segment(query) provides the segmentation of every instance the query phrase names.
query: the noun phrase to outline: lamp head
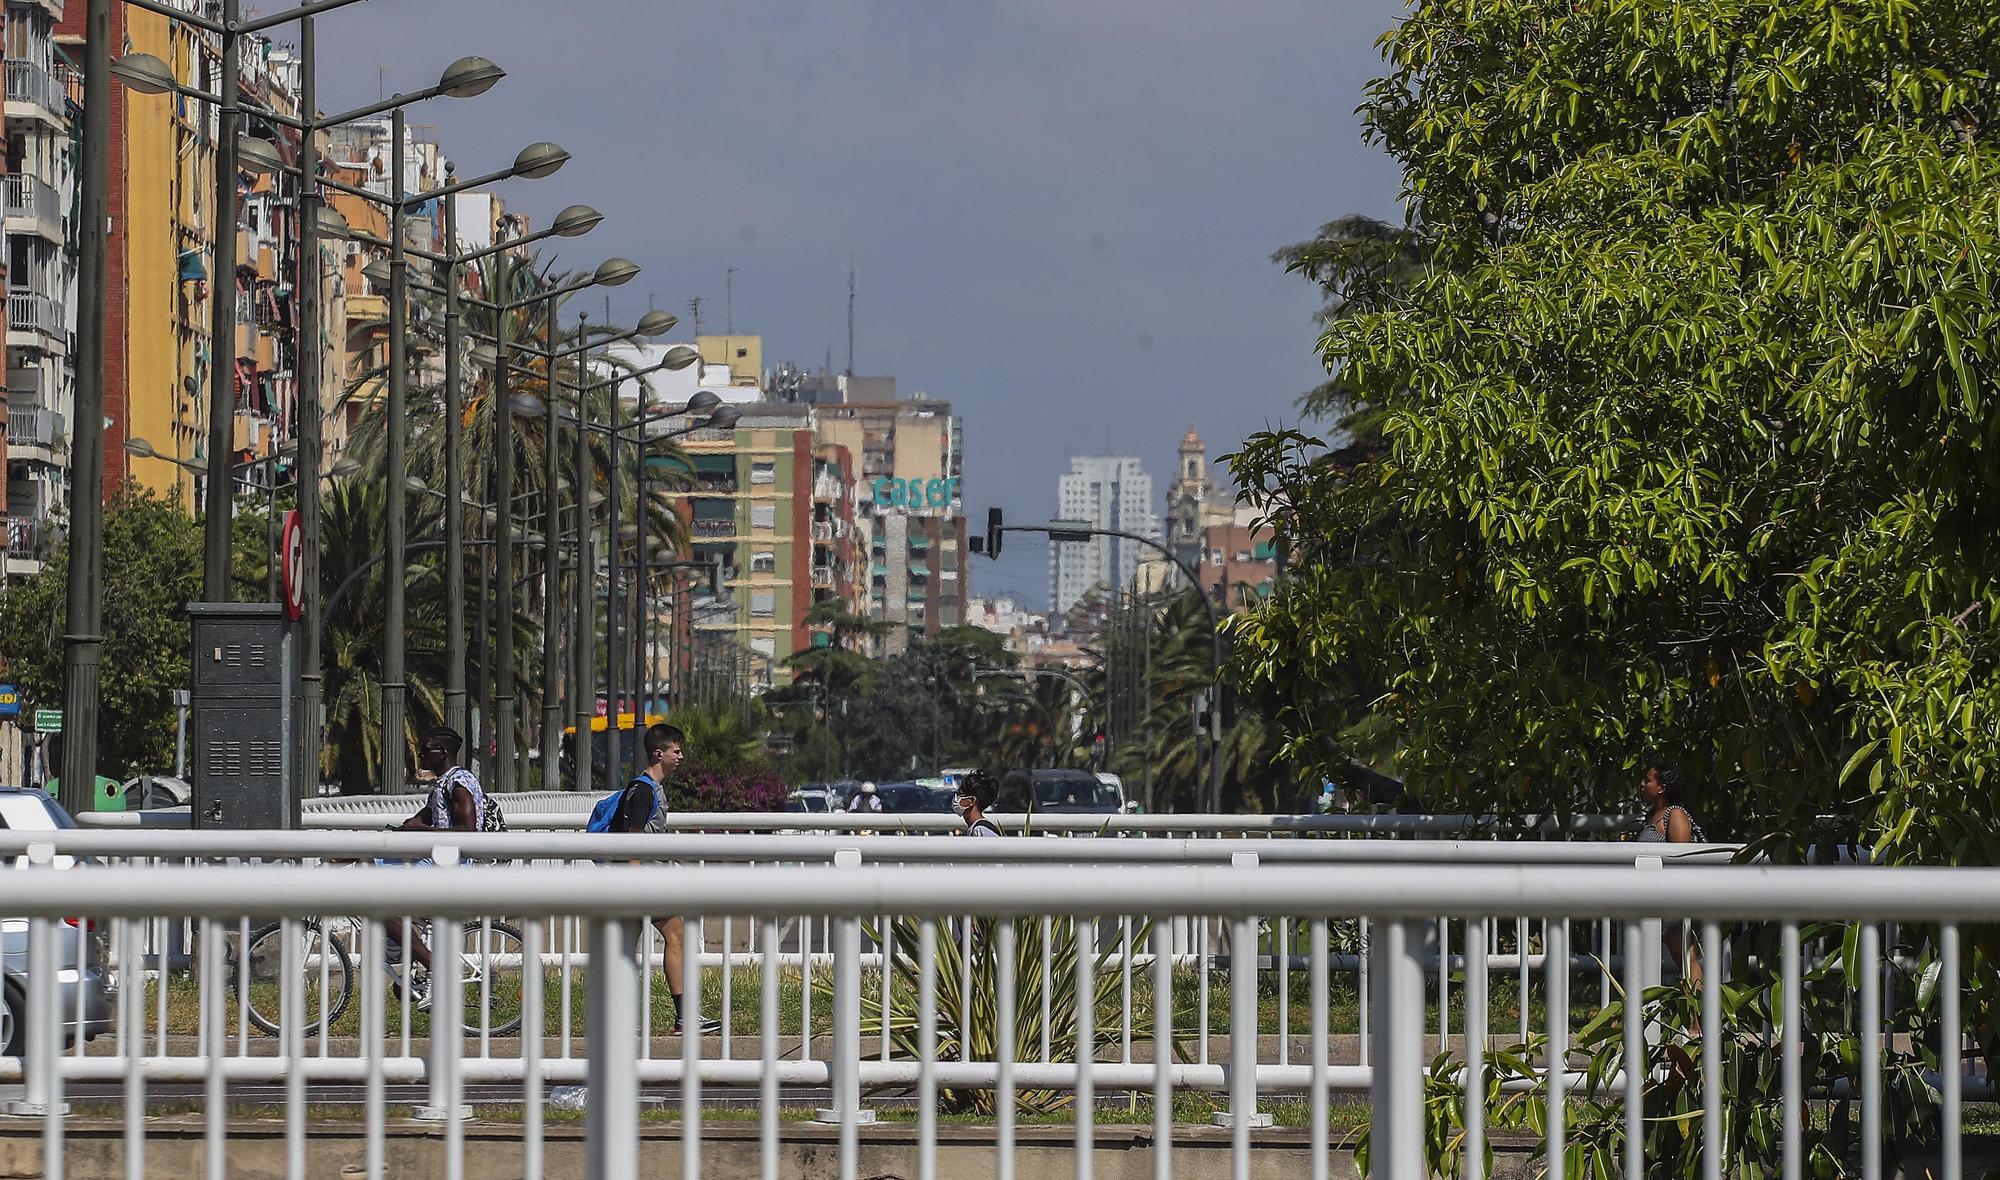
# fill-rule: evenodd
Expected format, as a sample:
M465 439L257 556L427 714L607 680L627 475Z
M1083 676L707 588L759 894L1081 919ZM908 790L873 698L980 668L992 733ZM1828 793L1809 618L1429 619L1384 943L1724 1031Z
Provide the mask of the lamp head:
M386 260L378 258L366 265L363 269L363 275L370 281L380 286L389 286L393 280L393 269Z
M529 145L520 151L514 161L513 170L520 177L532 179L542 178L555 174L570 158L570 154L558 145L548 141L540 141Z
M405 490L411 493L421 495L430 494L431 490L427 484L419 477L412 475L407 475L403 482Z
M716 408L707 419L705 425L711 428L722 429L733 429L740 417L741 411L737 406L725 404Z
M473 346L469 353L469 357L475 365L485 368L496 367L499 361L498 351L492 344L481 343Z
M129 437L123 445L126 452L136 457L155 457L157 453L148 440L138 437Z
M643 336L659 336L671 331L678 323L677 316L668 312L655 310L648 312L640 318L636 326L636 334Z
M586 233L601 223L604 218L600 212L588 205L576 204L564 208L556 214L551 224L551 230L557 237L576 237Z
M361 469L361 464L351 456L343 456L332 464L328 471L328 475L338 478L348 478L358 473Z
M352 232L350 225L342 214L330 204L322 203L318 206L317 226L320 236L325 239L346 240Z
M686 407L686 412L693 414L701 414L710 412L721 404L720 396L711 390L699 390L689 400Z
M601 286L618 286L628 282L640 272L640 266L628 259L620 258L612 258L601 264L593 273L592 280L593 284Z
M696 363L700 356L697 350L684 344L674 346L667 351L663 360L663 367L669 370L676 371L682 370Z
M274 144L261 138L245 136L239 139L237 146L237 163L239 170L260 176L272 175L282 170L285 165Z
M476 56L467 56L454 61L441 74L438 86L443 95L456 98L470 98L484 93L506 76L505 71L488 59Z
M162 59L149 53L127 53L114 60L111 65L111 74L133 91L149 95L162 95L175 91L178 82L172 71Z
M511 395L508 401L509 407L514 414L524 417L540 417L544 415L547 407L542 399L524 392L518 392Z

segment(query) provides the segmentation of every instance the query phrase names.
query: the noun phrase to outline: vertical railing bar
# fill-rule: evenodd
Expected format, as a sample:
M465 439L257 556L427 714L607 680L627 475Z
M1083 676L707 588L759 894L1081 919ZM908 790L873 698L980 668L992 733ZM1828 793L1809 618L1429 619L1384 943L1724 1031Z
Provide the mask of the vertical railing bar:
M1942 1089L1942 1107L1940 1145L1941 1180L1962 1180L1962 1034L1960 1003L1960 932L1957 923L1945 923L1940 930L1940 1038L1939 1055Z
M1485 1057L1487 1049L1488 1003L1487 950L1491 918L1468 919L1465 935L1465 1022L1464 1145L1464 1180L1483 1180L1485 1159ZM1440 1053L1449 1053L1448 1043L1441 1043Z
M364 1052L367 1063L364 1086L365 1102L365 1163L368 1180L383 1180L385 1163L385 1096L382 1072L386 1010L384 987L390 977L382 970L386 931L378 918L363 921L364 956L359 973L363 982L361 1023Z
M1073 918L1075 932L1076 1040L1075 1060L1078 1071L1075 1092L1074 1139L1075 1173L1077 1180L1092 1180L1094 1173L1094 1116L1095 1094L1091 1067L1095 1059L1095 1036L1097 1017L1095 999L1095 919L1087 914Z
M1545 919L1543 924L1545 961L1544 984L1547 1021L1546 1090L1547 1170L1550 1175L1563 1175L1565 1150L1568 1017L1568 922Z
M1644 1180L1644 1090L1648 1059L1642 1022L1644 993L1645 955L1642 951L1643 929L1640 923L1628 920L1623 927L1623 983L1625 995L1622 1016L1624 1083L1624 1170L1626 1180Z
M1882 1002L1881 927L1869 920L1860 927L1859 965L1861 997L1861 1160L1863 1180L1881 1180L1882 1081L1881 1070L1883 1011Z
M1310 962L1309 967L1311 1062L1312 1075L1309 1102L1310 1134L1310 1180L1328 1180L1328 1056L1330 991L1328 976L1329 937L1327 918L1318 917L1311 920L1309 939Z
M918 1051L919 1073L918 1098L918 1180L936 1180L937 1123L936 1042L937 1031L936 990L937 931L935 919L919 918L918 923Z
M247 959L250 940L250 923L247 916L239 919L237 936L239 968L237 972L236 988L238 1039L237 1051L240 1056L248 1056L250 1023L247 1016L249 1005L249 972ZM77 996L79 1007L79 1028L81 1025L81 1009L82 989L78 989ZM82 1038L78 1038L78 1048L82 1047Z
M522 1044L524 1059L523 1097L523 1151L524 1177L532 1179L542 1176L544 1147L543 1125L545 987L545 969L542 960L543 939L547 931L547 922L531 915L523 923L523 954L522 974L523 1002Z
M996 1132L996 1180L1015 1180L1015 1093L1014 1088L1016 975L1015 968L1016 935L1015 920L1012 916L1000 919L993 951L997 959L998 982L998 1003L996 1044L997 1074L995 1102L997 1123Z
M1449 996L1450 922L1448 917L1439 917L1436 930L1438 951L1437 972L1440 1052L1446 1052L1449 1042Z
M444 1159L444 1180L463 1180L464 1126L460 1116L461 1062L465 1034L464 1019L465 989L461 923L457 919L440 917L431 922L433 968L430 983L433 1001L429 1024L432 1041L432 1060L441 1075L437 1091L443 1100L446 1129Z
M802 916L799 920L800 942L801 989L801 1060L812 1060L812 1021L811 946L812 918Z
M1516 919L1516 943L1518 978L1518 1043L1525 1045L1529 1043L1531 981L1529 961L1530 942L1528 917L1523 916Z
M1199 948L1197 953L1198 975L1198 1062L1203 1065L1209 1064L1210 1054L1209 1038L1210 1022L1210 988L1209 973L1211 964L1208 916L1199 918Z
M760 1034L760 1050L759 1109L762 1180L779 1180L779 1163L778 1116L779 1088L777 1070L779 1059L779 969L778 924L776 918L764 918L761 922L763 952L760 962L761 986L759 1010Z
M562 917L561 931L562 943L561 961L560 1028L558 1034L560 1058L567 1060L572 1056L573 994L573 954L577 931L577 918L571 914Z
M223 1064L227 1043L227 1019L223 983L219 978L225 954L220 926L216 920L205 918L202 922L202 959L199 991L207 1019L203 1049L207 1055L204 1094L206 1125L204 1160L207 1180L223 1180L226 1175L227 1113L227 1093Z
M973 1060L971 1047L972 1039L971 1019L974 951L974 922L968 915L963 921L961 932L961 950L960 992L958 1014L959 1025L958 1032L961 1062L969 1063Z
M880 1060L885 1063L891 1062L892 1046L890 1032L891 1000L891 965L893 961L893 929L888 915L881 915L879 929L878 947L881 966L879 974L880 1016L879 1032L880 1038Z
M401 1055L406 1058L412 1056L412 1026L413 980L416 963L414 952L414 925L412 919L406 917L401 920L401 954L402 974L399 1003L401 1019L400 1027Z
M1370 1036L1371 1005L1370 998L1371 956L1369 952L1371 945L1370 919L1364 916L1357 919L1357 927L1360 953L1358 964L1358 1008L1357 1012L1358 1032L1358 1060L1361 1065L1370 1065L1372 1058L1372 1040Z
M1152 1048L1154 1067L1153 1092L1153 1173L1155 1180L1172 1180L1173 1122L1173 1086L1171 1068L1174 1054L1172 985L1173 923L1169 917L1156 917L1152 933L1153 1019L1154 1044Z
M1259 989L1258 985L1257 922L1248 916L1233 919L1230 947L1230 982L1229 1085L1232 1180L1248 1180L1250 1172L1250 1128L1258 1120L1256 1073Z
M1041 942L1040 1016L1041 1061L1045 1064L1052 1062L1052 1003L1053 981L1053 919L1045 914L1040 920Z
M1703 1080L1703 1133L1702 1174L1705 1180L1721 1180L1727 1158L1722 1115L1722 1071L1721 1048L1726 1037L1721 1014L1722 940L1719 924L1710 920L1700 923L1701 951L1698 965L1701 975L1701 1053Z
M639 946L638 957L640 976L640 1008L641 1018L638 1051L639 1060L650 1060L653 1035L653 1011L654 1003L652 985L653 938L656 932L656 920L648 916L641 916L637 922ZM662 981L672 993L671 981L666 979L665 936L662 932L661 945ZM684 1027L692 1027L683 1013L682 1022ZM683 927L683 944L685 953L686 931Z
M1132 917L1128 914L1120 917L1121 967L1120 998L1121 1002L1120 1020L1121 1030L1121 1062L1127 1064L1132 1063L1133 1029L1132 1011L1133 957L1133 936Z
M1804 1008L1800 991L1800 931L1797 921L1787 919L1781 927L1781 963L1782 1021L1781 1028L1782 1180L1803 1180L1803 1132L1802 1021Z
M125 972L129 962L134 970L124 980L119 999L121 1007L121 1035L127 1026L133 1031L125 1043L125 1136L124 1151L126 1180L145 1180L145 1098L146 1084L141 1064L145 1049L144 1022L145 1016L143 971L144 957L141 928L135 920L125 919L121 928L125 946L120 955L120 971ZM164 989L166 978L163 968L159 985ZM292 1180L302 1175L302 1171L292 1171Z
M43 1175L51 1180L62 1180L66 1161L64 1083L60 1066L61 1004L56 982L57 946L56 920L40 916L29 921L29 956L28 1001L24 1028L17 1035L27 1059L23 1062L27 1083L24 1109L31 1110L36 1102L43 1103ZM214 1177L221 1154L221 1143L211 1140L208 1147L210 1176ZM204 971L211 959L220 956L203 955ZM36 859L37 866L46 868L49 861ZM211 1118L211 1135L216 1130Z
M1286 1067L1290 1064L1289 983L1288 975L1291 952L1291 923L1289 917L1280 917L1277 926L1277 964L1279 1064Z
M720 1026L720 1057L726 1061L732 1059L733 987L733 918L726 914L722 921L722 962L719 1022ZM647 1009L650 1035L650 1003ZM646 975L650 981L650 967ZM750 929L754 937L754 925Z
M1600 920L1597 938L1599 953L1600 1008L1607 1008L1611 1005L1612 987L1612 922L1608 919Z
M156 1000L157 1039L156 1054L162 1057L167 1055L169 989L171 980L170 963L170 938L163 937L157 949ZM184 941L186 932L184 921L181 926ZM322 996L326 989L322 985Z
M703 1007L701 1002L699 964L704 943L704 918L700 915L682 915L682 1083L682 1135L683 1145L682 1176L689 1180L700 1180L701 1100L703 1088L699 1074L704 1048L701 1028Z
M481 916L478 954L479 969L479 984L480 1058L491 1059L492 1009L492 920L490 916ZM456 936L453 941L454 959L458 958ZM460 1050L454 1049L454 1056L460 1056ZM453 1123L459 1122L454 1115Z
M297 918L287 917L280 922L278 935L281 943L280 986L280 1017L283 1052L288 1065L286 1072L286 1171L288 1180L300 1180L306 1173L305 1138L305 1088L303 1070L299 1068L304 1046L303 1024L302 965L299 960L301 925ZM242 957L245 974L251 968L247 948Z

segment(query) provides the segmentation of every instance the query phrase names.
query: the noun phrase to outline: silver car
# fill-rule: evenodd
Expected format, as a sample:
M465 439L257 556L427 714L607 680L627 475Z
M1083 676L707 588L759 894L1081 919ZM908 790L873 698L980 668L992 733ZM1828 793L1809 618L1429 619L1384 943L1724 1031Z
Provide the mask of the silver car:
M103 933L90 931L87 919L75 918L58 924L55 950L57 991L63 1044L73 1044L80 1032L86 1041L110 1030L118 977L111 970ZM26 1030L29 952L29 921L23 918L0 917L0 1056L20 1056ZM45 793L36 789L0 787L0 830L16 832L45 832L76 827L71 817ZM26 856L12 856L13 868L27 870ZM55 868L69 868L68 858L59 858Z

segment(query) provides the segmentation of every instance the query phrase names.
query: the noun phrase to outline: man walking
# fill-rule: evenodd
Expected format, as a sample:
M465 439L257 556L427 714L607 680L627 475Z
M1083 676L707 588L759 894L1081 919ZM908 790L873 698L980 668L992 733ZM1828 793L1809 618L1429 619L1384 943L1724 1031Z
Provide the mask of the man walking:
M1002 833L999 827L984 814L993 805L997 792L997 784L992 775L983 770L975 770L961 781L954 802L954 808L967 825L964 835L975 837L1000 837Z
M643 743L647 762L622 793L609 830L616 833L664 832L663 820L667 812L666 783L684 759L684 733L676 727L663 722L647 727ZM682 917L658 918L653 924L664 943L664 968L674 1013L673 1033L682 1033L682 993L684 962ZM704 1019L698 1031L701 1036L720 1032L720 1022Z

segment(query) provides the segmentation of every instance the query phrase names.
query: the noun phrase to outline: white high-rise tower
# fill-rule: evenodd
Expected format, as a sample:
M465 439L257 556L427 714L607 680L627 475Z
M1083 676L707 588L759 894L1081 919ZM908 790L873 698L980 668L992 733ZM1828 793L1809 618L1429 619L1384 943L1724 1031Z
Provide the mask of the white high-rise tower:
M1138 458L1110 456L1072 456L1070 471L1059 478L1058 517L1159 540L1161 526L1154 506L1152 481ZM1052 543L1050 554L1051 607L1058 615L1066 611L1099 582L1116 589L1130 586L1147 551L1145 546L1117 537L1094 537L1085 542Z

